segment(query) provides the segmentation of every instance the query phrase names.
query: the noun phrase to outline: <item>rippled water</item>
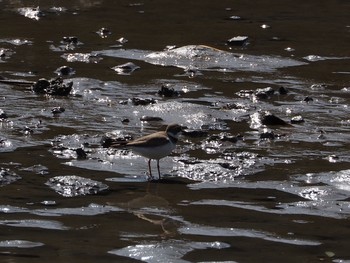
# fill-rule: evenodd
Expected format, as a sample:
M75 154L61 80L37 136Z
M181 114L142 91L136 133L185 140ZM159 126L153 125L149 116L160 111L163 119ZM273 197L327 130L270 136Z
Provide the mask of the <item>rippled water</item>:
M0 230L0 262L34 262L51 260L71 262L304 262L349 262L350 170L350 127L349 110L350 88L349 38L350 30L348 1L261 1L257 3L224 1L141 1L69 1L28 3L24 1L1 1L0 68ZM147 182L147 160L123 149L111 149L102 146L103 138L133 138L162 129L172 121L187 127L173 155L160 160L163 179L155 182ZM31 84L42 78L53 79L61 75L65 84L74 82L69 96L46 95L33 92ZM247 39L233 43L230 39Z

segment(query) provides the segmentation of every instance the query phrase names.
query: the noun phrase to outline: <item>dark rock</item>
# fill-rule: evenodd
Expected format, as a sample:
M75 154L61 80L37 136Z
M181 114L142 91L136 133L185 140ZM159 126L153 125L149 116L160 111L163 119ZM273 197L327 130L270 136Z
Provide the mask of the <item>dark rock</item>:
M87 157L87 153L81 148L77 148L76 151L77 155L77 159L86 159Z
M280 87L279 90L279 94L281 95L285 95L289 92L288 91L286 88L282 87Z
M66 66L62 66L60 67L57 69L56 69L55 73L61 76L69 76L75 74L75 70L73 68Z
M240 109L240 107L235 103L226 103L225 105L221 107L221 109L226 110L236 109Z
M75 36L69 36L67 37L63 37L63 42L67 43L68 44L77 44L78 42L78 38Z
M42 94L52 95L63 96L68 96L72 89L73 83L74 82L69 82L65 84L62 79L63 78L57 77L59 78L52 79L49 81L43 78L44 79L40 79L35 83L33 84L32 89L35 93Z
M100 142L103 148L107 148L112 146L113 144L116 145L120 144L121 145L127 142L128 141L132 140L134 138L130 135L120 135L116 137L112 137L108 135L102 137Z
M64 112L65 110L65 108L61 107L56 107L54 108L50 111L54 114L59 114Z
M104 28L99 29L96 33L102 38L105 38L109 36L110 34L111 36L111 31L109 29L102 27Z
M159 117L147 116L143 116L139 119L142 121L148 122L157 121L163 121L163 119Z
M271 131L267 131L260 134L260 139L268 139L272 140L276 138L275 134Z
M255 95L257 98L262 99L267 99L273 95L275 91L274 90L272 87L266 87L268 88L258 89L256 90Z
M73 175L67 176L57 176L49 179L46 183L47 185L59 194L66 197L83 196L81 195L95 194L102 193L108 190L108 186L100 182L86 178L81 177Z
M210 136L209 141L213 140L217 141L228 142L236 143L238 140L239 139L235 136L229 134L223 133L219 133L221 134L212 135Z
M231 170L235 170L240 167L231 163L226 163L226 162L224 163L218 163L220 166L226 169Z
M162 85L161 89L156 93L160 96L166 97L170 97L179 96L180 94L180 92L176 91L172 88L170 88L166 85Z
M0 110L0 120L3 120L8 118L7 114L1 109Z
M123 122L125 124L130 122L131 121L127 118L126 118L122 120L122 124Z
M32 88L35 93L42 93L42 94L46 93L46 89L50 86L50 82L47 80L43 78L41 79L40 79L34 84Z
M132 98L132 103L136 106L142 105L143 106L151 104L155 104L156 102L156 100L152 98L144 98L134 97L136 98Z
M20 179L21 179L21 177L7 169L1 168L0 169L0 186L7 185Z
M128 100L121 100L120 99L119 104L123 105L127 105L128 104Z
M23 134L25 135L29 135L33 133L34 133L33 129L32 129L27 126L23 129Z
M288 125L285 121L278 117L268 112L267 112L262 116L262 120L261 121L263 125L281 125Z
M14 52L12 50L4 48L0 48L0 58L4 58L5 59L11 56Z
M305 97L304 101L307 102L312 102L313 100L314 99L308 96L306 97Z
M197 130L187 129L183 129L182 132L185 136L192 137L202 137L207 136L208 132L203 130Z

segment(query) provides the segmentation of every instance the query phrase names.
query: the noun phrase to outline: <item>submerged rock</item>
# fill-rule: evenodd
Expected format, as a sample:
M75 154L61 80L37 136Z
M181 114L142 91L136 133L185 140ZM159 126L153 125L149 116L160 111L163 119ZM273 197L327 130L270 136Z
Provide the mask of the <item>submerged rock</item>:
M212 140L216 141L229 142L236 143L238 141L238 137L236 136L231 135L226 133L219 133L221 134L212 135L209 137L209 141L213 141Z
M7 185L20 179L21 179L21 177L7 169L0 168L0 186Z
M170 88L166 85L162 85L161 89L157 92L158 95L164 97L170 97L179 96L180 94L180 92L173 89L174 88Z
M64 83L61 77L53 79L47 80L43 78L38 80L37 82L33 84L32 89L35 93L42 94L52 95L63 96L68 96L72 89L73 83L73 82Z
M63 66L59 67L59 68L55 70L55 73L59 75L60 76L69 76L75 74L75 70L73 68L66 66Z
M255 95L258 99L267 99L274 95L274 91L275 92L273 88L271 87L265 87L267 88L258 89L256 90Z
M227 43L228 45L239 46L245 46L249 44L248 39L249 39L248 36L237 36L232 38L228 40L227 39Z
M62 41L67 44L77 44L79 42L78 37L74 36L67 36L63 37Z
M187 129L183 129L182 132L185 136L192 137L203 137L208 135L208 131L202 130Z
M65 110L65 108L61 107L53 107L55 108L51 109L51 112L55 115L57 115L64 112Z
M140 67L131 62L126 62L128 63L122 64L111 68L114 70L114 71L121 75L129 75L135 71L135 70L140 69Z
M7 114L1 109L0 110L0 121L8 118Z
M279 88L279 94L282 95L286 95L288 92L288 90L282 86L282 87Z
M263 125L268 125L266 126L273 125L288 125L285 121L278 117L268 112L265 112L262 117L261 121Z
M49 179L46 183L49 187L56 191L59 194L66 197L71 197L92 194L96 194L104 192L108 190L108 186L100 182L86 178L81 177L73 175L67 176L57 176Z
M137 106L141 105L146 106L144 105L155 104L156 102L156 100L152 98L143 98L135 97L131 99L133 100L132 101L133 105Z
M112 34L112 32L108 29L103 27L96 32L101 38L105 38Z

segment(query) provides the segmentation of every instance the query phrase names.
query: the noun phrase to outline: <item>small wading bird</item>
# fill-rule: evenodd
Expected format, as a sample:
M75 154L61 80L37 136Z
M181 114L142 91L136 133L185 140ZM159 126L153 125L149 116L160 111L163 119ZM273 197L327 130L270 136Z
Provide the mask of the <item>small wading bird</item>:
M161 179L160 169L159 164L159 160L171 154L171 152L175 149L179 134L182 130L181 126L177 124L171 124L167 126L166 131L161 131L157 132L138 138L134 140L123 143L113 144L110 146L117 148L122 148L120 147L131 149L135 153L149 159L148 161L149 175L149 179L153 179L151 168L151 160L154 159L157 161L157 166L159 179Z

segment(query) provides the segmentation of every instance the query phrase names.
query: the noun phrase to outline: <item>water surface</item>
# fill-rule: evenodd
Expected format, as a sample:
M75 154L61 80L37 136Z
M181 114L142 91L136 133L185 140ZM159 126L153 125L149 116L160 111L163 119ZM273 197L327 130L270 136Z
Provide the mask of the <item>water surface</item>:
M52 260L70 262L281 262L348 262L350 198L350 179L349 58L350 28L347 1L261 1L254 3L243 1L143 1L90 1L38 1L33 5L24 1L1 1L0 77L18 82L0 82L0 230L0 255L3 262L34 262ZM138 136L162 129L172 121L188 127L173 155L161 160L163 179L157 182L147 182L147 160L130 152L101 147L101 139L106 136L120 138ZM65 83L74 82L70 96L51 96L33 93L29 82L58 77L64 65L72 69L62 77ZM265 116L273 115L284 122L282 126L266 122ZM227 44L228 39L247 35L247 42ZM165 97L161 87L174 92ZM134 102L141 100L148 102L143 105Z

